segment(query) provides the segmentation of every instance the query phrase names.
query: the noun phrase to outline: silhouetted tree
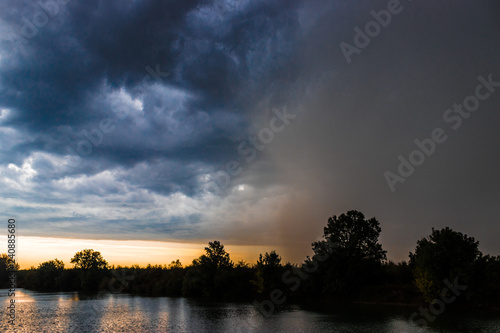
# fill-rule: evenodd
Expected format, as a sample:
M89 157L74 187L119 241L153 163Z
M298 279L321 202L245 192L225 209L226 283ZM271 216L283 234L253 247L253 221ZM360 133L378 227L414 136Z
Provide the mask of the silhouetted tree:
M62 285L62 281L64 269L64 265L63 261L56 259L45 262L38 265L36 277L39 282L39 288L44 291L57 291L61 290Z
M223 245L218 241L209 242L209 246L205 248L205 254L194 260L192 266L188 267L183 284L183 295L197 297L197 296L214 297L220 297L224 294L229 278L229 272L233 267L233 263L230 259L229 253L226 252Z
M379 223L375 218L366 219L362 213L357 211L349 211L344 215L330 217L324 231L324 240L312 243L315 255L309 264L314 265L309 269L314 271L314 280L310 283L319 289L317 293L342 296L352 294L360 291L360 287L373 283L373 279L380 275L382 261L386 259L386 254L378 240L381 230ZM313 270L316 264L318 269Z
M84 249L84 250L77 252L71 260L70 262L74 264L75 268L79 268L85 271L92 269L105 269L108 267L108 263L104 259L99 251L95 251L91 249Z
M178 269L183 268L182 264L178 258L176 261L172 261L168 266L168 269Z
M199 260L199 265L204 266L208 268L217 270L218 269L225 269L233 267L233 263L230 259L229 253L226 252L223 245L218 241L209 242L209 246L205 248L206 254L199 257L198 262Z
M100 285L103 280L106 276L106 272L108 267L108 263L104 259L99 251L95 251L91 249L84 249L84 250L77 252L71 260L75 267L77 269L81 270L81 286L84 291L95 291L99 290Z
M284 290L282 281L283 267L281 263L282 258L274 250L270 253L266 252L264 255L260 254L257 263L256 267L255 280L252 282L256 285L258 293L268 296L271 291L278 288Z
M474 267L478 262L482 255L478 248L479 243L474 238L453 230L447 227L440 230L432 229L431 236L423 238L417 242L415 253L410 253L410 266L413 271L416 285L423 294L426 301L430 301L440 296L441 291L446 287L444 280L446 279L452 283L458 278L459 284L471 286L477 277L474 272ZM470 289L466 292L470 295L473 289Z
M0 286L5 287L9 286L9 275L10 275L12 271L17 271L19 268L19 264L15 263L13 259L10 258L7 254L3 253L0 257Z

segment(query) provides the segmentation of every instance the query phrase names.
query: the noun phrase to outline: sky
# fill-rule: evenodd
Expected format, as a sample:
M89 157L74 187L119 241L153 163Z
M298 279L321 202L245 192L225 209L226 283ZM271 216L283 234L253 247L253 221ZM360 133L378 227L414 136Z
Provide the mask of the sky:
M479 240L482 252L499 256L500 168L498 123L500 119L500 4L492 0L441 2L432 1L272 0L108 0L46 0L39 2L24 0L5 0L0 3L0 211L4 221L16 219L19 261L24 268L57 257L69 265L69 258L83 247L101 251L110 264L166 264L178 258L186 265L201 254L208 241L221 240L235 260L255 261L259 253L276 249L285 261L299 262L312 253L311 242L321 239L328 217L355 209L378 220L382 229L380 240L390 260L405 261L419 239L430 234L433 228L451 227ZM5 237L1 245L8 250Z

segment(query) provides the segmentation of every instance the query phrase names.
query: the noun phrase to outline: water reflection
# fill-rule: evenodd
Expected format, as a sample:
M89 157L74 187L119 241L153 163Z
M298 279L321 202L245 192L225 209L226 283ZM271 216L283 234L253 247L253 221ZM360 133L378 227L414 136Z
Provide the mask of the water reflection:
M21 289L16 291L16 332L163 332L194 332L198 333L209 332L316 332L342 332L437 333L460 332L489 333L500 332L500 319L498 313L476 313L466 312L460 315L445 313L429 327L421 328L408 324L408 316L416 309L409 307L354 306L330 307L317 304L304 307L293 306L270 317L264 317L248 304L218 303L183 299L163 298L150 298L126 295L104 295L99 297L74 293L38 293ZM0 301L5 307L9 301L7 290L0 290ZM9 328L8 317L4 311L0 328L5 331Z

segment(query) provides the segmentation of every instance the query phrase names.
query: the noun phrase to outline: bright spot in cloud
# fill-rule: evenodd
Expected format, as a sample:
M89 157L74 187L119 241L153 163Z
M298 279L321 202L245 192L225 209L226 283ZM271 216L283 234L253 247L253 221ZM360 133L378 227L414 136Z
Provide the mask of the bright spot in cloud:
M5 119L6 118L7 118L10 113L10 111L11 110L3 108L5 109L0 109L0 121ZM1 55L0 57L0 62L1 60Z
M108 96L108 100L111 106L112 111L121 117L125 116L129 116L136 117L143 115L143 102L139 99L133 99L131 95L126 92L123 88L118 89L120 90L115 90Z
M17 175L22 184L26 184L28 180L31 180L38 173L32 167L32 162L33 162L31 158L29 158L23 163L22 167L19 167L12 163L8 165L8 169L12 171Z

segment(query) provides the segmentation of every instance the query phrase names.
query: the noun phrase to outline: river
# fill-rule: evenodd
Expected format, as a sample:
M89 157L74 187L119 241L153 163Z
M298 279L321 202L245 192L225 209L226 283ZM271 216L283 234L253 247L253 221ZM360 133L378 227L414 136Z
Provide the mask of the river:
M154 298L129 295L105 295L98 299L73 293L39 293L18 288L15 299L15 332L62 332L66 333L89 332L171 332L175 333L190 332L198 333L209 332L288 332L334 333L339 332L364 332L425 333L429 332L442 333L460 332L495 333L500 332L500 313L485 311L480 312L466 311L459 314L444 310L429 326L420 327L410 323L408 318L418 307L408 307L364 305L328 308L318 304L306 307L302 306L292 306L267 317L258 312L251 304L225 303L203 301L181 298L170 298L162 297ZM6 331L13 326L8 321L7 307L10 303L6 290L0 290L0 298L4 308L0 330Z

